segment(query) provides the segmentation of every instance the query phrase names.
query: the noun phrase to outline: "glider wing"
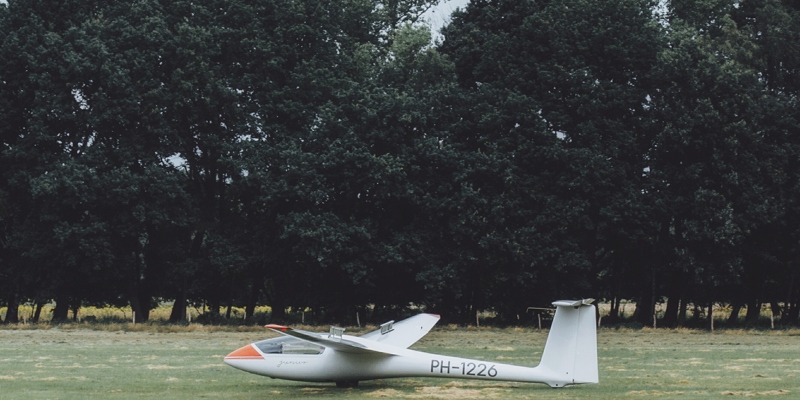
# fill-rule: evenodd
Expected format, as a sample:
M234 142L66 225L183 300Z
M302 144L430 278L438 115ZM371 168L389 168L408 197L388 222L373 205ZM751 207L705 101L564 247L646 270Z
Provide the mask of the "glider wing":
M279 333L339 351L349 353L396 355L400 354L393 346L375 343L356 337L345 335L340 336L321 334L294 329L286 326L270 324L264 327Z
M419 314L396 323L388 322L382 325L380 329L364 334L360 338L403 348L408 348L428 333L433 326L439 321L440 316L433 314Z

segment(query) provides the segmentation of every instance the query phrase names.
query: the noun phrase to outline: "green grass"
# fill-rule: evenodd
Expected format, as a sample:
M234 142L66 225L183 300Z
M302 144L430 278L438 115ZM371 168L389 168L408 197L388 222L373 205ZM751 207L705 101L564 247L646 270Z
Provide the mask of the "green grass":
M688 398L715 398L724 395L792 398L800 395L800 331L719 331L715 333L686 330L600 330L598 336L600 371L600 384L550 390L546 385L414 378L362 382L358 389L338 389L332 384L312 384L275 380L245 373L229 367L222 362L223 355L245 344L271 335L263 332L209 329L201 326L166 332L144 326L125 330L95 330L76 325L38 329L21 329L10 327L0 329L0 399L78 399L93 398L116 399L187 399L210 398L241 399L262 398L444 398L641 399L656 396ZM547 333L528 329L459 328L446 326L434 330L412 348L419 350L531 366L537 364Z

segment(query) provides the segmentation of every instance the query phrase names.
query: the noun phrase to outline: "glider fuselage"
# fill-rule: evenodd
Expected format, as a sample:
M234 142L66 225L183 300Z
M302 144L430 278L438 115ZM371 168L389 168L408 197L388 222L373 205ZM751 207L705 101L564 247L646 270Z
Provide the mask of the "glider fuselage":
M422 352L408 349L431 329L439 319L438 315L420 314L397 323L389 321L377 330L358 337L343 334L344 329L332 327L329 334L308 332L279 325L266 325L267 328L284 336L252 343L225 356L225 362L233 367L256 374L281 379L315 382L336 382L338 386L352 386L363 380L406 377L432 377L545 383L552 387L562 387L567 385L598 382L595 310L590 299L553 302L557 308L539 365L533 368Z
M264 354L260 357L254 355L249 359L244 358L238 359L225 358L228 364L239 369L256 374L280 379L321 382L358 381L377 379L405 377L434 377L506 381L543 382L553 386L560 386L572 382L571 377L560 377L540 369L510 365L481 360L477 360L433 354L406 349L398 349L400 354L388 357L380 355L345 353L326 349L320 354Z

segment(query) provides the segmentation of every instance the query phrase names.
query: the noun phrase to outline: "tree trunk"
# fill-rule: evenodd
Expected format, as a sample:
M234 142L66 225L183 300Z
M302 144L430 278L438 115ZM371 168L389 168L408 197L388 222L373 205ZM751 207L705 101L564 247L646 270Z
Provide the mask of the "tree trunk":
M692 321L696 323L700 321L701 312L701 308L696 302L693 307L693 312Z
M796 300L792 304L792 305L786 313L787 317L785 322L782 317L782 323L788 324L795 323L800 321L800 301Z
M641 323L646 326L651 326L653 321L653 315L652 311L654 305L650 301L650 296L644 296L641 300L636 302L636 307L633 314L633 319L636 321Z
M218 299L214 298L213 298L209 300L208 301L208 311L213 320L217 320L220 314L221 303Z
M78 320L78 313L81 306L81 301L77 300L72 304L73 320L72 318L73 322L77 322Z
M727 325L731 326L735 326L738 322L740 312L742 307L741 303L736 302L732 304L732 310L727 322Z
M654 321L655 301L656 294L655 293L655 271L651 270L648 278L649 281L645 287L649 290L643 291L639 300L636 304L636 308L633 316L634 320L641 323L646 326L652 326Z
M672 294L667 301L667 305L663 321L663 325L666 327L676 327L678 320L678 311L680 303L680 298L677 294L677 290L672 289Z
M781 317L781 324L789 324L795 322L797 319L797 305L796 301L793 305L793 299L794 287L796 279L796 272L794 269L790 275L789 282L785 304L783 315ZM794 264L788 264L791 266Z
M173 323L186 320L187 298L187 286L186 279L179 279L178 286L170 316L169 321ZM191 247L189 253L189 257L190 261L195 262L199 259L205 235L205 230L198 230L195 234L191 242ZM189 272L184 270L180 275L185 275L184 278L188 278Z
M32 321L34 323L38 323L40 319L42 308L43 310L44 302L40 300L37 300L36 303L35 309Z
M684 325L686 321L687 307L687 305L685 299L681 299L679 307L679 311L677 325L679 327Z
M286 305L283 301L277 300L277 296L276 298L271 304L272 308L271 315L271 321L277 323L281 323L286 322Z
M611 322L615 322L618 318L619 314L619 301L617 297L612 297L610 305L610 309L609 314L608 316Z
M10 293L7 298L7 312L5 320L2 322L7 324L12 323L19 323L19 317L18 313L19 307L17 296L15 293Z
M149 314L151 310L150 301L151 300L149 296L139 297L138 296L137 307L135 310L137 317L137 322L145 322L149 321Z
M58 323L66 321L68 319L69 305L67 300L64 296L56 299L56 306L53 312L52 322Z
M770 303L771 312L774 319L775 318L780 318L780 317L782 313L782 309L777 300L773 299Z
M253 323L255 320L254 316L259 290L259 286L257 282L254 282L251 287L247 300L245 307L245 311L246 315L245 323Z
M761 304L756 298L747 303L746 322L748 324L753 324L757 323L760 316L761 308Z
M128 295L129 301L132 311L136 313L136 322L145 322L149 320L149 314L151 310L150 304L151 300L149 296L140 288L139 284L131 282L128 286Z
M714 329L714 324L713 317L714 319L713 310L713 302L708 305L707 318L711 327L712 332Z
M187 301L185 292L182 288L176 296L171 312L170 317L168 321L173 323L186 320L186 313Z

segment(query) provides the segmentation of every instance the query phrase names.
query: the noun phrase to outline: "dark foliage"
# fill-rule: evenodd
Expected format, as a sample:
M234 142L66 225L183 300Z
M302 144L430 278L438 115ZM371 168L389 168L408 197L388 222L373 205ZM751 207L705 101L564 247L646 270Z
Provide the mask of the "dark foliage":
M495 311L498 325L528 320L525 308L568 297L594 297L611 301L613 321L623 299L637 303L635 323L651 325L655 304L666 301L665 325L685 324L686 310L724 302L754 324L764 303L785 323L797 323L800 312L800 70L800 9L791 1L672 1L626 0L476 1L456 12L436 45L419 17L435 0L325 2L276 0L159 1L11 0L0 5L0 303L8 308L5 322L16 322L18 304L55 302L54 320L62 320L83 304L129 304L143 322L159 300L175 301L171 321L183 321L188 304L206 304L209 323L226 323L230 305L245 307L247 322L289 321L297 316L286 310L308 310L313 321L345 324L390 319L418 308L440 313L451 322L470 323L479 311ZM254 312L263 303L274 308L269 316Z

